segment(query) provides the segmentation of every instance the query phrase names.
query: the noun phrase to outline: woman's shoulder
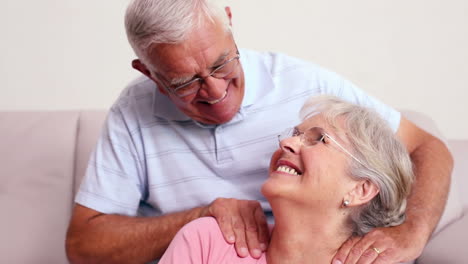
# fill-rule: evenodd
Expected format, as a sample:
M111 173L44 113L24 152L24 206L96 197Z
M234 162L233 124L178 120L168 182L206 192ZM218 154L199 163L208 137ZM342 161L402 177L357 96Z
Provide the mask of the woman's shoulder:
M191 221L192 222L187 223L184 227L185 228L195 229L201 227L218 227L218 224L215 218L213 217L202 217Z
M180 229L177 233L159 262L163 264L190 263L198 263L203 264L222 263L218 257L218 252L221 251L225 252L228 250L222 247L226 244L220 230L215 219L210 217L206 217L193 220Z
M186 241L190 241L190 244L197 244L202 246L201 250L204 259L209 259L211 263L243 263L247 264L254 263L265 263L265 255L259 260L251 258L252 257L242 258L238 257L237 253L233 244L228 243L225 239L215 218L211 217L203 217L192 221L184 226L181 230Z
M203 217L194 220L186 224L180 231L186 235L196 236L199 238L208 238L217 240L221 239L224 241L223 235L215 218L211 217Z

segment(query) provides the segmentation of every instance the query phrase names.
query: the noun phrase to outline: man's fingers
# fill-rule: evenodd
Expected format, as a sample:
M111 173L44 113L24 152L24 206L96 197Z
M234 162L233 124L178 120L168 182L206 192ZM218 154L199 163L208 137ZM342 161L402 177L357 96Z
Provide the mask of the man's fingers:
M250 254L249 253L246 241L245 225L241 216L232 216L231 221L232 219L232 225L235 236L235 246L238 256L242 257L246 257Z
M374 263L374 261L378 258L379 254L373 247L369 248L363 252L357 263L360 264L369 264Z
M254 215L256 220L258 231L258 238L260 245L260 250L264 251L267 249L269 240L270 239L270 235L267 222L266 217L261 207L258 207L255 211Z
M388 249L378 254L378 257L374 260L373 264L381 264L396 263L396 262L400 263L402 261L396 261L397 257L396 255L396 251L392 249Z
M224 216L216 218L221 231L226 241L231 244L235 243L236 240L234 231L232 225L231 216Z
M349 264L356 264L364 253L365 252L366 252L371 256L372 256L371 252L367 251L374 242L374 240L368 238L370 237L366 236L362 238L356 243L354 245L350 251L346 260L344 263Z
M221 231L225 239L229 243L235 243L235 235L232 224L232 214L238 214L237 208L232 206L235 203L230 199L222 198L218 198L210 205L208 211L208 215L215 217L217 221Z
M334 264L340 264L345 263L346 260L350 252L353 247L361 238L362 237L352 237L346 241L339 249L334 258L332 262Z
M241 257L246 257L250 254L253 258L259 258L264 250L266 250L269 237L268 227L266 222L266 218L258 201L240 200L225 198L217 198L210 206L208 210L208 214L216 218L225 239L229 243L235 243L235 247L238 255Z
M259 258L261 255L262 250L261 250L260 246L258 230L258 225L256 219L255 214L260 205L257 201L245 201L244 205L240 209L242 218L244 222L245 228L245 234L247 245L249 249L250 255L255 258Z

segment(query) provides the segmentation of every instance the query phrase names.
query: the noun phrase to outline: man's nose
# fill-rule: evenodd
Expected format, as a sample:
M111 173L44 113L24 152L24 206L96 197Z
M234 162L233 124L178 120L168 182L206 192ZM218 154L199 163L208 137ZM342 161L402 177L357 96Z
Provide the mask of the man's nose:
M211 76L208 76L203 79L199 93L200 96L207 99L213 100L221 98L224 94L226 90L227 86L227 81L223 79L218 79Z

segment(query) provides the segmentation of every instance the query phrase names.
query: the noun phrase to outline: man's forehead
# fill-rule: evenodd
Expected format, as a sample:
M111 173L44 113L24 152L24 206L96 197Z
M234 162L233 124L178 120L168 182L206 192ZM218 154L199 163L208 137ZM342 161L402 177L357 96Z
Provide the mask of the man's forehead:
M211 64L216 62L232 48L234 41L231 33L226 30L222 23L210 23L206 22L203 27L196 28L188 35L186 39L180 43L172 44L157 44L150 46L149 51L150 60L156 68L166 72L192 72L194 67L196 68L213 66Z
M187 76L192 76L200 72L218 65L226 60L232 52L233 48L227 41L225 42L214 43L203 47L198 47L187 44L159 44L151 49L150 58L152 65L156 72L165 76L168 78L175 78L186 75Z

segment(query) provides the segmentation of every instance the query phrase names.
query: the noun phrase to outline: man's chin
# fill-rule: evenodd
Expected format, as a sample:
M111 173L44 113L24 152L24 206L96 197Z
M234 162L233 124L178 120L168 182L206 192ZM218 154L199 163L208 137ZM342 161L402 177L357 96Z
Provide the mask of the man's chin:
M194 118L194 120L196 120L198 122L209 125L219 125L227 123L233 119L237 112L236 110L236 112L227 114L222 114L215 116L211 116L209 119L205 118Z

